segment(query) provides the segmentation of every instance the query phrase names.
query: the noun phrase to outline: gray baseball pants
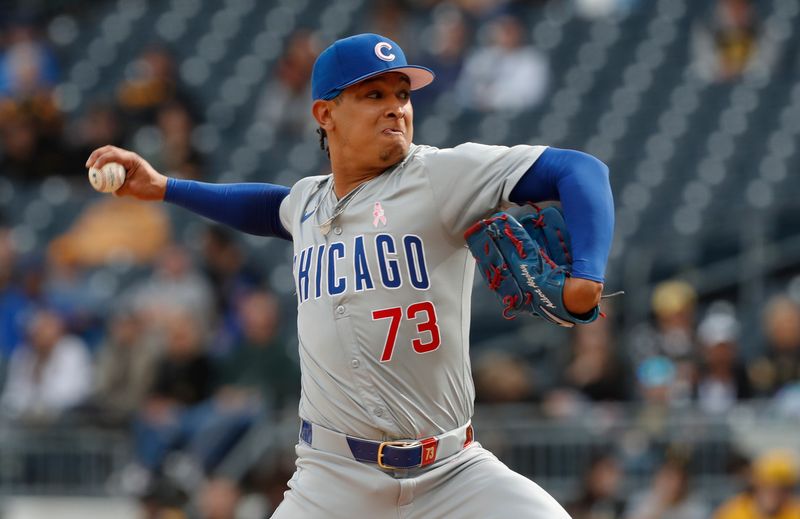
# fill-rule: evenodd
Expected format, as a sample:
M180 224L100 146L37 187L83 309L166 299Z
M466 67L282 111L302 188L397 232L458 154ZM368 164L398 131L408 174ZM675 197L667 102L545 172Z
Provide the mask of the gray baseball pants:
M424 468L397 470L383 470L372 464L361 462L339 455L314 449L302 442L297 445L297 469L289 483L290 490L285 493L284 500L273 515L273 519L555 519L569 519L569 515L546 491L528 479L514 472L478 443L474 443L460 452Z

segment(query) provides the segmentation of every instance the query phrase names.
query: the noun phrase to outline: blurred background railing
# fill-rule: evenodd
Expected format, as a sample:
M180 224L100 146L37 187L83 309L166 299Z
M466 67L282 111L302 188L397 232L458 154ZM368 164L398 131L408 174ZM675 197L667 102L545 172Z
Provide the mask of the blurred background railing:
M653 474L663 462L665 452L686 463L693 492L716 504L748 484L745 468L748 455L767 443L774 448L797 449L800 438L782 432L798 427L798 420L778 417L766 402L752 402L719 416L709 415L692 408L676 411L617 406L597 407L581 418L558 420L542 418L540 406L525 404L478 406L474 422L477 440L513 469L533 479L558 498L566 500L580 492L583 479L590 467L605 459L615 460L624 493L631 495L645 491ZM131 456L128 439L121 433L84 426L49 429L17 427L5 430L0 438L0 487L4 495L74 495L93 496L116 495L114 476L123 470ZM293 459L298 430L298 420L292 407L278 418L258 422L223 459L216 470L227 477L240 478L256 463L279 465Z
M7 495L70 495L103 496L109 494L108 479L116 471L121 470L131 457L129 439L123 434L90 428L64 428L43 430L36 428L13 427L0 431L0 493Z

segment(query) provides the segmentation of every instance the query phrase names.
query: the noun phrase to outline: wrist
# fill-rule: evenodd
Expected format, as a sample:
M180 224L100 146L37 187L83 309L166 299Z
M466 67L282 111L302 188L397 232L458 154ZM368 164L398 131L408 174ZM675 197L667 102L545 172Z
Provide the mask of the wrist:
M171 179L163 175L158 175L154 181L154 186L156 197L160 200L166 200L169 187L169 182Z
M585 314L593 309L599 304L603 288L603 284L595 281L581 278L570 277L565 280L563 295L563 300L565 308L570 312L577 315Z

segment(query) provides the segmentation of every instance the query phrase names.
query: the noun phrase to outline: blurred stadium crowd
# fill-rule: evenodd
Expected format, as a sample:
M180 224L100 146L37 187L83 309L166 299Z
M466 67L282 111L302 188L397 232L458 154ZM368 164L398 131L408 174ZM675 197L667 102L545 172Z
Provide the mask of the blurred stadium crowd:
M91 193L83 164L93 148L110 143L134 149L167 175L209 181L269 181L287 184L304 175L325 172L324 154L315 148L308 80L316 54L338 35L363 31L382 33L401 43L411 59L433 68L437 82L414 95L419 141L445 146L464 138L501 143L532 142L585 149L610 163L618 201L619 240L609 273L609 287L629 292L607 304L608 318L567 333L532 322L504 323L487 291L476 290L473 363L478 403L485 407L527 402L539 417L568 427L587 416L626 420L652 436L675 414L692 412L720 422L749 401L781 417L800 420L800 256L772 252L788 261L765 261L766 245L749 235L749 249L712 236L724 223L738 238L741 225L757 225L741 213L776 207L773 221L758 212L752 219L800 231L781 195L796 199L797 183L789 178L798 165L800 42L795 28L800 2L624 0L352 0L324 8L323 2L232 0L211 7L201 0L90 2L64 0L59 2L20 2L2 13L0 41L0 423L3 430L108 428L123 431L132 446L129 463L109 476L109 491L140 496L152 518L166 510L211 518L232 517L237 506L261 517L278 502L292 466L254 456L240 478L223 477L217 469L249 430L294 413L299 391L289 250L284 243L240 236L170 208ZM717 518L797 517L798 468L790 454L730 452L727 495L691 491L691 453L674 444L627 454L613 444L581 465L582 477L563 498L574 518L701 519L727 499ZM737 195L747 197L741 210L713 189L726 185L725 172L747 117L760 103L774 132L769 150L754 142L752 148L774 162L732 169ZM726 93L734 98L707 149L692 149L696 162L681 162L674 143L704 141L706 128L688 119L700 103ZM655 214L674 223L670 230L648 225L648 208L669 199L684 212ZM654 255L672 259L635 278L621 251L643 262ZM669 163L691 191L658 191ZM734 272L715 284L701 283L702 276L733 257ZM664 62L674 88L658 98L652 72ZM612 46L636 57L634 69L613 62ZM590 43L574 63L562 61L583 38ZM706 246L717 261L698 271L692 262L705 255ZM243 504L242 495L255 492L263 497ZM727 213L713 213L718 195ZM673 105L646 112L648 104L669 103ZM687 36L681 51L669 46Z

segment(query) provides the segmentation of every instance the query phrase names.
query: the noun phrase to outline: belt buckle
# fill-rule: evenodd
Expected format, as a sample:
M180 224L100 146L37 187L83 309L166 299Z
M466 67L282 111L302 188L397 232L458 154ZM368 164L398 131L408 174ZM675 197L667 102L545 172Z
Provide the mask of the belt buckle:
M390 470L397 469L401 469L412 468L410 467L400 467L389 465L383 463L383 452L384 448L388 446L406 447L417 446L421 444L419 442L397 441L385 441L380 443L377 454L377 463L380 468Z

